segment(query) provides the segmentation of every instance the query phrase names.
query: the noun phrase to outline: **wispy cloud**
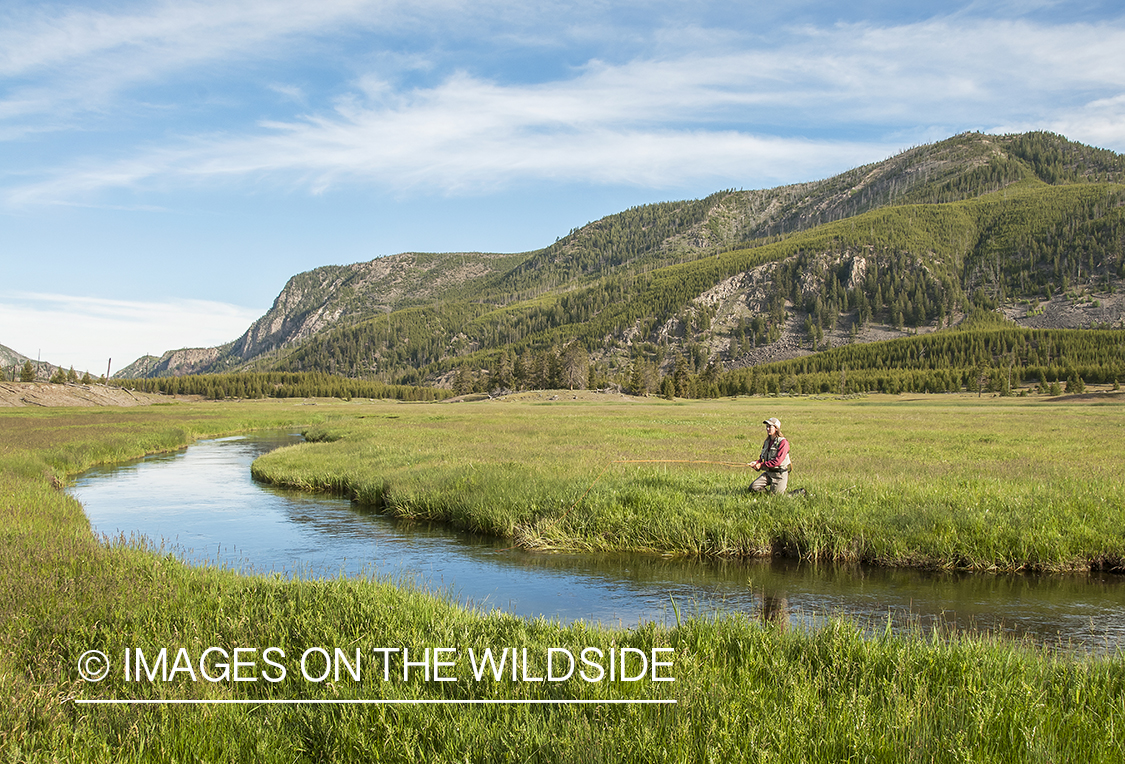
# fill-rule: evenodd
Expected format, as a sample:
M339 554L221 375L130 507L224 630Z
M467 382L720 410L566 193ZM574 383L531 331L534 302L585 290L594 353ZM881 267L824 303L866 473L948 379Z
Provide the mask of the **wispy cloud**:
M320 0L314 4L297 0L192 0L141 5L132 10L114 13L86 8L33 6L21 13L10 9L0 21L0 80L8 83L0 102L1 137L15 138L27 133L74 127L82 115L121 108L120 96L130 88L163 80L203 67L274 58L297 40L307 41L347 26L393 22L400 0Z
M641 100L661 100L625 89L592 93L577 89L548 92L494 85L458 76L435 90L413 94L390 107L343 105L334 113L290 122L267 122L252 136L202 136L180 146L144 150L125 160L107 164L91 162L62 169L46 180L11 189L6 196L13 203L71 203L112 188L159 188L264 178L321 192L337 184L370 184L395 191L424 190L445 193L483 193L521 180L622 184L664 189L700 180L747 178L781 180L817 172L828 165L841 169L897 148L889 145L874 149L872 143L783 138L697 125L662 126L650 109L648 119L637 118ZM682 113L682 101L672 109Z
M47 178L9 190L8 201L25 203L76 200L105 189L147 187L263 177L321 192L339 183L363 183L396 190L424 188L449 193L486 190L517 181L553 180L669 187L702 180L763 182L802 179L884 156L899 147L885 138L908 129L928 135L1012 125L1036 128L1066 126L1069 136L1125 148L1125 106L1117 95L1125 88L1125 28L1108 25L1038 26L1028 21L947 20L892 27L849 25L791 30L785 44L618 63L591 61L570 78L538 83L502 83L455 71L433 87L400 91L374 73L359 79L333 109L284 120L262 121L238 134L202 135L161 146L139 148L125 160L76 162ZM867 132L864 140L824 136L830 130L840 136Z
M42 354L43 361L100 374L111 357L117 369L146 354L160 355L169 348L215 346L237 338L264 311L206 300L127 301L45 293L0 292L0 326L4 327L4 344L26 355Z
M491 32L502 38L501 26L520 28L565 15L553 4L539 3L533 11L512 0L317 0L169 0L135 3L104 10L26 0L15 0L0 12L0 82L5 83L0 101L0 120L41 117L46 123L28 122L28 129L47 129L69 115L110 109L123 93L136 86L199 73L239 81L248 63L268 68L295 62L301 65L325 57L346 57L339 44L371 34L395 37L440 34L442 29L470 39ZM378 41L358 46L365 55L377 53L416 59L415 65L426 65L414 52L381 51ZM558 31L567 27L557 27L542 39L558 45ZM600 6L599 0L579 5Z
M8 78L31 74L65 71L99 62L99 73L116 71L121 79L146 77L190 63L249 54L288 35L311 36L347 23L374 23L383 14L389 16L405 5L399 0L321 0L315 4L296 0L180 0L138 5L135 12L114 13L70 6L32 5L21 13L8 11L0 37L0 76ZM129 71L130 65L143 58L149 65L144 71Z

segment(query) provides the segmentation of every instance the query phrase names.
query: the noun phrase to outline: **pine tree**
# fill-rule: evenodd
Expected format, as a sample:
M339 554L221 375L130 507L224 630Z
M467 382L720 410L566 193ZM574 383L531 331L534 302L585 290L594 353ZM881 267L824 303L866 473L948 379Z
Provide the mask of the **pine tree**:
M633 394L639 396L647 396L650 390L650 379L648 365L642 358L638 357L634 359L630 380L630 387Z
M473 383L471 373L467 364L463 363L459 367L456 373L453 385L453 392L457 395L463 395L472 391Z
M35 378L35 372L29 360L26 360L20 375L20 382L32 382Z
M573 342L565 348L561 362L561 372L563 384L573 391L576 387L580 389L588 377L589 363L589 354L579 343Z
M674 367L672 382L673 382L674 394L683 398L690 397L690 376L688 371L686 359L682 356L676 359Z
M490 377L490 383L493 388L499 390L508 390L513 387L515 378L513 364L511 356L506 348L505 348L495 362Z

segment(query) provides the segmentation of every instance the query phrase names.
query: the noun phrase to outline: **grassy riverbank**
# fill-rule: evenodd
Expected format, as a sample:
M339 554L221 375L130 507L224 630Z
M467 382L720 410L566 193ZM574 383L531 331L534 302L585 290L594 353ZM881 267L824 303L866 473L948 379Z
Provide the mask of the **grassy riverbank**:
M306 422L333 433L366 433L370 423L410 423L401 432L421 431L416 444L445 440L444 432L493 432L468 409L444 405L341 404L312 408L267 402L176 406L124 411L78 410L0 412L0 761L96 760L635 761L1110 761L1125 754L1125 663L1120 655L1107 658L1061 655L990 637L867 637L846 623L832 623L810 634L735 617L621 631L583 625L563 626L465 610L429 595L367 580L289 581L196 568L126 543L103 545L94 538L79 504L51 484L84 467L178 446L197 437ZM577 655L584 649L627 651L629 675L636 675L639 653L672 662L634 681L546 680L545 656L553 646ZM265 701L362 699L420 700L676 700L675 705L269 705ZM417 662L423 650L445 647L449 682L427 681L418 667L405 682L398 662L386 681L378 648L408 648ZM528 650L528 672L476 679L466 658L487 648ZM178 669L169 680L126 681L120 665L126 649L146 651L148 666L162 646L168 649L166 669ZM509 417L512 432L525 431L525 457L566 451L561 438L548 447L540 437L555 415ZM366 661L359 681L347 672L318 682L317 647ZM258 700L252 705L81 705L76 700L120 698ZM714 424L716 449L732 423L712 408L672 408L678 432L697 417ZM255 681L207 680L201 674L221 675L221 653L199 662L207 648L243 649L240 676ZM84 682L78 675L79 658L94 648L107 654L115 667L101 683ZM646 403L621 437L654 442L660 429ZM578 437L593 415L572 409L570 446L580 458L591 446ZM481 468L480 448L462 448L467 487ZM560 474L544 470L528 481L529 496L541 496ZM715 468L690 477L702 488L738 479ZM645 469L643 481L677 480L677 473ZM426 451L397 474L424 473ZM439 489L449 468L429 454ZM264 660L266 647L288 671L286 678ZM746 440L732 445L718 459L740 457ZM370 454L391 447L386 439L365 441ZM298 662L310 654L307 680ZM313 444L307 455L334 444Z
M311 443L271 453L254 463L256 477L286 486L343 492L395 516L445 521L462 528L509 538L529 548L622 549L684 555L755 556L783 553L805 558L975 570L1066 570L1125 567L1125 528L1119 515L1125 499L1117 445L1125 422L1125 406L1117 402L1031 402L1019 399L931 396L915 400L876 396L852 401L748 398L684 403L626 400L596 404L491 401L440 407L378 406L361 419L310 429ZM806 497L748 496L746 489L755 474L744 468L691 461L746 462L758 456L766 416L779 416L792 445L794 470L789 487L806 489Z

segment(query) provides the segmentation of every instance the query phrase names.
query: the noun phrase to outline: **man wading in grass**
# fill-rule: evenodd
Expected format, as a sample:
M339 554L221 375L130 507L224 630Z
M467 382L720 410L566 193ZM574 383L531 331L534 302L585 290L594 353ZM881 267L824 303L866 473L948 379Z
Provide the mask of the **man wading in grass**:
M790 468L789 443L782 434L780 421L776 418L771 418L764 421L766 428L767 436L762 448L760 458L749 465L754 470L764 471L750 486L751 492L763 492L768 490L778 494L785 494Z

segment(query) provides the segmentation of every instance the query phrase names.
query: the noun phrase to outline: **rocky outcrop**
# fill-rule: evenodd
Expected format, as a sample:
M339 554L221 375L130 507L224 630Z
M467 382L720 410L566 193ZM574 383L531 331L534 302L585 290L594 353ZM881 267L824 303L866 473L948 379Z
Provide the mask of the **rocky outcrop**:
M267 354L294 346L306 339L342 324L350 324L412 304L434 299L453 290L468 289L474 281L487 278L511 267L522 255L480 253L402 253L344 266L326 266L296 275L289 280L268 311L234 342L215 348L193 348L166 352L161 357L145 356L119 371L114 377L144 377L223 372L239 368Z
M327 266L294 276L278 296L269 311L259 319L231 346L230 355L238 361L244 362L279 348L290 346L343 322L353 323L380 313L390 312L412 302L423 301L493 274L516 256L485 253L452 253L432 254L408 252L344 266Z
M165 352L161 357L145 356L118 371L112 377L121 379L151 377L176 376L213 372L215 364L222 355L225 347L216 348L187 348Z

